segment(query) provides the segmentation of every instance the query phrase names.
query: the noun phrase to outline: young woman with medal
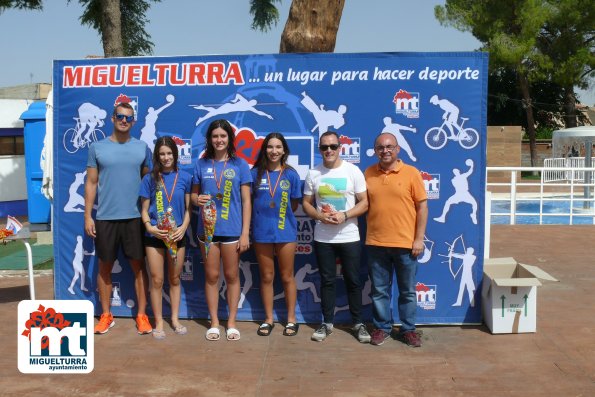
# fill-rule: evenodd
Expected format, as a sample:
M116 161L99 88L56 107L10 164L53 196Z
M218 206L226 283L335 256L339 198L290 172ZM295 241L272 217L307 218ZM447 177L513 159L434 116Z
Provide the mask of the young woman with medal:
M207 129L205 153L195 164L191 199L192 203L201 210L204 205L212 205L212 199L216 205L216 211L208 211L216 214L213 236L207 239L201 211L196 229L200 243L205 271L205 293L211 322L211 326L206 333L206 339L213 341L220 339L218 311L219 293L220 263L223 262L223 273L227 287L227 300L229 308L226 335L227 340L240 340L240 333L236 326L236 318L240 296L239 255L249 248L249 240L251 209L250 185L252 180L248 163L235 155L234 132L228 121L221 119L212 122ZM205 249L205 243L210 240L208 255Z
M289 148L285 139L280 133L270 133L265 138L252 172L253 180L253 202L252 235L256 257L259 263L261 295L266 317L256 332L262 336L269 336L274 328L273 305L274 258L277 257L280 276L284 289L287 312L287 321L283 334L287 336L293 336L297 334L300 325L296 322L295 310L297 293L294 275L294 257L296 248L297 222L294 213L302 196L300 178L296 171L287 164Z
M190 174L177 168L178 147L171 137L161 137L156 142L153 155L153 170L143 178L139 193L141 200L141 215L146 231L144 238L145 250L151 276L150 295L152 308L155 320L155 328L152 333L155 338L160 339L165 338L165 332L163 328L162 303L162 290L164 278L164 263L167 259L170 300L171 304L171 324L176 334L184 334L188 331L179 321L179 309L181 293L180 276L183 266L185 247L184 235L190 222L190 213L189 209L192 178Z

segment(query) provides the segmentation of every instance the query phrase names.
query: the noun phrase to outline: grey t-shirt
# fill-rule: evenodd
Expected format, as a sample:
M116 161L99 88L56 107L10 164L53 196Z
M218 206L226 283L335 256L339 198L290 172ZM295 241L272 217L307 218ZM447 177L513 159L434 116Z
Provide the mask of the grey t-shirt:
M87 167L98 169L98 188L97 192L98 204L96 219L101 220L109 220L130 219L140 217L138 192L141 181L141 172L143 168L150 166L151 153L145 142L132 137L128 142L118 143L107 138L92 144L89 149Z

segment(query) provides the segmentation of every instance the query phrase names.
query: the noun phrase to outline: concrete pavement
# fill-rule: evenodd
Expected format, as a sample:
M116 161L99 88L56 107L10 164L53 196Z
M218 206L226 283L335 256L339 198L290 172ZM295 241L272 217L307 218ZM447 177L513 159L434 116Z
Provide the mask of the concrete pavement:
M209 342L203 337L208 324L204 321L183 320L189 331L187 335L179 336L168 330L167 338L162 341L136 334L133 319L119 317L109 333L95 337L95 370L88 375L24 375L17 370L17 302L28 298L28 279L22 275L0 274L0 395L53 396L140 396L144 395L207 396L456 396L595 396L595 263L593 256L594 226L520 226L494 225L492 231L491 257L511 256L524 263L538 265L561 281L539 287L538 295L537 334L491 335L485 326L423 326L423 348L412 349L392 339L379 346L360 344L344 329L338 329L326 341L319 343L309 341L314 325L302 324L296 337L283 337L281 324L277 324L270 337L256 336L257 323L239 322L242 339L236 342ZM51 299L53 295L52 276L47 274L35 277L38 299Z

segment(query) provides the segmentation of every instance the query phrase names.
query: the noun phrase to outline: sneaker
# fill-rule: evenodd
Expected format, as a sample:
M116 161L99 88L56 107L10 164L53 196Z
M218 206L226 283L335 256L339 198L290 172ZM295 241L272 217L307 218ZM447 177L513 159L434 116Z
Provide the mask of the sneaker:
M137 329L138 334L150 334L152 331L152 325L151 327L147 314L142 314L144 315L138 315L136 319L136 323Z
M372 332L370 344L372 345L376 345L378 346L383 344L385 340L389 338L390 334L385 332L384 331L379 329L376 329Z
M103 313L100 317L98 324L95 326L94 331L95 334L104 334L108 332L110 328L114 326L115 325L115 321L113 319L113 315L110 313Z
M416 331L409 331L402 333L397 336L397 339L411 347L421 347L422 344L421 339L419 335Z
M333 330L333 326L325 323L322 323L318 329L312 334L311 340L321 342L319 341L324 341L328 335L332 334Z
M352 330L360 343L370 343L371 339L371 337L364 323L357 323L352 329Z

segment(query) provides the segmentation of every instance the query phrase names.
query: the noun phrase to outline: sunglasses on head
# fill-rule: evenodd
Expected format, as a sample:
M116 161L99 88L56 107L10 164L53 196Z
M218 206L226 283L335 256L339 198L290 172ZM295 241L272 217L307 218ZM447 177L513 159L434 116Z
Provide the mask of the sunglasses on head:
M330 148L333 152L334 151L338 149L340 145L338 144L331 144L329 145L320 145L319 147L322 152L326 151Z
M125 119L128 123L130 123L135 120L133 115L129 115L119 114L119 113L115 116L117 120L121 120L120 121Z

